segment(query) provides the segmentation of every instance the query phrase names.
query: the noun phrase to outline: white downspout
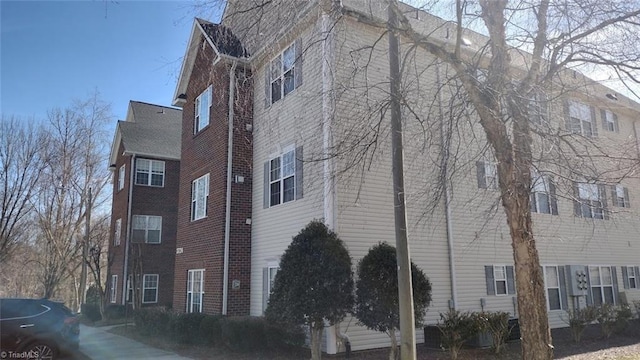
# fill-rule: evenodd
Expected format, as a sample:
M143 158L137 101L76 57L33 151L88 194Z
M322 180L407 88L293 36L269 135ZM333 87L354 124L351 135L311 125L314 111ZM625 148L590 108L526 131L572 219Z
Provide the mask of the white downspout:
M223 280L222 315L227 315L228 301L229 250L231 214L231 197L232 175L233 141L233 132L235 92L235 70L238 63L234 60L230 69L228 113L228 134L227 167L226 197L225 220L225 224L223 272Z
M132 201L132 197L134 172L136 156L134 153L131 158L130 173L127 210L127 224L125 246L124 269L123 273L122 286L122 304L126 306L126 299L128 274L128 261L130 242L131 224L132 214L131 216Z
M440 68L437 62L436 64L436 80L438 103L439 112L441 124L440 132L441 138L443 156L442 169L440 170L444 172L444 177L442 177L442 185L444 189L445 214L447 234L448 251L450 272L451 302L448 307L456 310L457 304L457 289L456 272L454 251L451 204L451 194L447 179L448 179L448 164L449 150L446 146L445 141L446 128L442 110L442 104Z

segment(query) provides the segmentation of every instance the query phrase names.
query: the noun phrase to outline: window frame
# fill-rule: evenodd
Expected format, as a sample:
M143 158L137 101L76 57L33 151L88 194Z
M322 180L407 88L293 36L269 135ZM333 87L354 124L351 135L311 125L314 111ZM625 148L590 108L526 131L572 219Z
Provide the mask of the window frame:
M124 164L120 166L120 167L118 170L118 176L117 187L117 191L123 190L124 189L125 177L125 169L126 165Z
M575 209L575 214L583 218L606 220L608 219L606 199L606 192L602 188L604 185L596 183L582 181L575 183L576 191L576 200L580 208L579 211L579 215L577 209ZM582 193L597 194L597 200L593 199L591 195L583 196Z
M296 78L297 64L298 60L296 55L296 40L286 47L277 55L270 60L268 69L269 73L270 104L271 105L283 99L292 92L299 86L296 82ZM293 58L289 67L287 69L287 65L284 60L287 52L293 53ZM292 88L287 92L285 92L287 78L290 79ZM274 85L278 87L278 97L274 99ZM277 76L274 77L274 71L277 67ZM286 74L290 74L288 78Z
M134 184L141 186L158 187L159 188L164 187L166 170L165 161L142 158L136 158L136 174ZM162 180L162 185L154 185L152 180L154 175L160 175ZM154 163L161 164L162 170L160 174L156 171L154 173L153 167ZM139 174L147 174L147 181L144 183L139 181ZM140 163L147 162L149 163L148 169L141 169Z
M213 100L213 90L212 85L209 85L203 92L198 95L194 101L194 116L193 133L194 135L199 133L209 126L210 122L211 109ZM208 106L202 107L202 103L203 99L208 102ZM203 116L202 110L206 110L206 116ZM207 121L202 121L204 117Z
M296 200L297 173L296 148L293 146L289 146L283 150L281 154L277 156L272 156L268 162L269 166L268 167L269 172L268 177L269 181L268 188L269 207L272 207L294 201ZM274 201L274 196L273 188L276 184L278 188L278 195L277 202ZM274 180L274 169L273 164L277 161L278 165L277 170L277 176ZM285 164L285 157L289 158L292 163ZM286 176L284 173L286 164L289 167ZM286 183L291 184L291 188L285 188ZM284 197L288 194L291 197Z
M116 303L117 301L117 297L116 299L117 293L117 284L118 276L117 274L113 274L112 276L111 274L110 291L110 303Z
M639 278L640 278L640 274L636 273L636 268L638 267L632 266L625 266L626 268L626 274L627 278L626 281L628 285L629 289L640 289ZM634 282L634 286L631 286L631 282L632 278ZM632 271L633 275L630 275Z
M547 309L549 311L562 311L566 310L563 305L562 293L560 275L560 270L558 265L544 265L543 268L543 274L545 290L546 295ZM557 284L558 285L553 287L549 286L549 282L547 280L548 268L555 268L555 272ZM551 289L557 290L559 309L551 309L550 292Z
M595 138L598 136L597 131L597 124L594 123L593 112L594 110L591 106L576 100L569 100L568 105L568 113L570 128L566 129L573 134L581 135L587 137L591 138ZM573 116L585 112L585 109L588 113L587 118L582 118L578 116ZM586 133L585 127L585 123L589 123L590 134ZM578 132L578 125L580 126L580 130Z
M162 216L154 215L143 215L139 214L132 216L132 223L131 227L132 231L132 240L133 238L133 232L137 230L138 231L144 230L144 239L143 243L148 244L152 244L154 245L162 243L162 227L163 225ZM158 230L150 229L149 223L151 218L159 219L160 226ZM149 242L149 231L159 231L158 236L158 242ZM137 218L144 218L145 228L143 229L135 227L138 223Z
M493 271L495 294L497 296L505 296L509 295L509 289L507 277L507 266L505 265L493 265ZM499 268L503 269L502 270L504 275L504 279L498 279L496 271ZM504 293L499 293L498 289L498 282L504 282Z
M115 220L114 229L114 237L113 246L119 246L121 242L122 224L122 220L123 219L119 218Z
M204 279L205 269L189 269L187 279L187 286L186 299L187 297L186 306L186 313L200 312L201 313L203 312L203 308L204 286ZM194 280L194 276L198 272L200 275L199 285L200 291L195 293L193 289ZM194 303L194 294L197 294L199 298L199 303ZM194 311L194 305L199 306L198 311Z
M207 206L209 194L210 174L208 173L201 176L192 181L191 205L190 216L190 221L193 222L207 217ZM201 194L199 194L201 185L204 187ZM200 208L202 210L202 214L198 213Z
M617 121L617 116L613 111L606 109L601 109L601 115L603 124L603 128L605 131L614 132L619 132Z
M589 276L589 291L591 295L591 300L593 305L598 306L603 304L607 304L605 293L605 288L610 288L613 301L612 305L616 305L615 282L616 281L612 278L617 275L612 266L602 266L597 265L593 266L588 266ZM608 267L611 278L611 284L604 284L602 270ZM593 268L598 270L598 280L599 284L594 284L594 279L591 272ZM596 304L595 289L598 288L601 301L601 304Z
M159 278L159 274L145 274L143 275L142 294L141 299L143 304L153 303L157 303L158 301ZM146 296L146 290L152 290L150 289L155 289L154 297L154 301L147 301L145 300ZM155 277L155 287L148 287L147 284L147 277Z
M620 184L612 185L611 193L612 197L612 203L614 207L631 208L630 204L628 188L623 186Z

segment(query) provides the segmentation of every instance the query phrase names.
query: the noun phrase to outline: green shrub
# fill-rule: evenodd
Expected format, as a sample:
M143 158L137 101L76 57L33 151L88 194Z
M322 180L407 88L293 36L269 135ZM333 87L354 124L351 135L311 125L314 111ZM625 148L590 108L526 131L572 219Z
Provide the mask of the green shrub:
M589 306L582 309L572 310L568 310L566 318L562 318L569 326L571 331L572 337L575 343L579 343L585 328L591 323L596 320L598 313L598 308L591 306Z
M200 313L188 313L184 314L174 315L171 324L171 333L178 343L185 344L200 344L205 342L204 334L200 332L201 322L207 315Z
M640 318L640 300L637 300L633 301L634 306L636 311L636 316L639 320Z
M120 319L124 318L126 314L126 310L125 305L115 305L111 304L113 305L108 305L105 309L105 316L109 319Z
M172 327L175 315L171 312L161 307L152 307L148 308L143 308L135 310L133 313L134 320L138 331L144 334L153 336L160 335L172 334Z
M99 305L94 303L86 303L81 305L81 313L83 317L84 317L92 322L100 321L102 318L100 311Z
M460 350L466 341L473 336L477 334L478 330L478 322L473 314L469 312L462 312L452 309L451 309L446 313L440 313L440 321L438 325L442 335L441 341L444 348L449 352L452 359L457 359Z
M283 326L267 322L264 318L258 317L229 317L220 319L221 333L221 344L233 351L238 352L262 351L267 350L282 349L294 346L301 346L305 340L305 335L301 328L297 325Z
M610 304L602 304L598 309L596 319L600 325L602 333L605 338L609 338L612 334L614 330L616 322L616 310L614 306Z
M619 306L615 309L615 319L614 330L616 333L620 333L626 330L630 320L632 319L633 315L632 311L629 305L624 304Z
M212 346L216 346L221 344L222 333L221 326L222 317L215 315L207 315L200 321L200 328L201 340L203 345Z
M474 313L472 317L475 323L476 331L481 332L488 332L492 337L492 348L495 354L498 354L502 351L510 330L508 325L509 313L498 311L496 312L486 312Z

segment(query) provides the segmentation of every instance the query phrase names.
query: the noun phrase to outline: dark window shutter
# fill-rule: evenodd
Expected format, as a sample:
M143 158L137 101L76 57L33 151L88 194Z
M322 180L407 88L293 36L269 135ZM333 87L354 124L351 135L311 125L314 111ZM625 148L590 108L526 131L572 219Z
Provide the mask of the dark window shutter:
M628 188L624 187L623 189L624 189L625 204L625 208L626 207L630 208L630 203L629 192Z
M590 273L589 268L590 267L586 266L585 267L587 282L587 289L586 302L588 306L589 306L593 305L592 288L591 290Z
M270 202L270 177L269 179L270 171L270 166L269 168L270 161L266 161L264 164L264 174L263 195L263 207L264 209L269 208Z
M507 290L508 294L515 294L516 292L515 286L514 271L514 267L512 266L506 266L507 287Z
M558 215L558 209L557 198L555 182L553 177L549 177L549 198L551 214L554 215Z
M298 38L295 42L295 59L294 66L295 70L294 74L295 78L294 80L296 89L303 84L303 72L302 49L302 39Z
M485 275L486 281L487 295L495 295L495 290L494 273L493 266L485 266Z
M611 272L613 283L613 288L614 304L618 304L619 302L619 297L618 290L619 292L618 284L617 271L616 266L611 266Z
M592 133L592 137L597 137L598 135L598 130L596 115L596 111L595 107L591 106L590 107L591 113Z
M271 69L271 63L269 60L265 66L264 88L265 98L265 108L268 108L271 104L271 81L270 77Z
M600 184L598 186L599 198L602 204L603 218L606 220L610 219L609 218L609 214L608 210L606 185Z
M572 125L571 121L570 112L569 100L564 100L563 103L563 107L565 118L565 124L566 130L570 133L572 133Z
M483 161L477 161L476 164L477 176L478 188L486 189L487 188L484 163Z
M639 289L640 289L640 267L638 266L635 267L635 272L636 288Z
M606 118L606 112L604 109L600 109L600 113L602 124L603 129L606 131L609 131L608 126Z
M623 266L621 267L622 271L623 285L624 289L629 289L629 280L628 276L627 267L625 266Z
M611 191L610 190L612 201L612 205L613 207L617 207L621 205L618 203L618 199L617 194L616 187L617 186L613 185L610 187Z
M530 210L532 213L536 213L537 211L536 201L536 196L535 192L534 192L530 194Z
M573 198L574 208L574 215L580 217L582 217L582 209L581 202L579 199L579 192L578 183L574 181L573 186L573 192L574 200Z
M614 123L615 132L618 133L619 131L619 127L617 114L613 113L613 117Z
M295 199L302 199L304 194L303 189L303 148L304 147L300 146L295 149L296 162L295 167L295 182L296 180L295 189Z
M562 309L567 310L568 310L568 301L566 280L565 273L565 266L558 266L559 283L560 287L560 293L562 305Z
M263 306L263 315L267 307L269 296L270 295L268 290L269 288L269 272L267 267L266 267L264 268L263 269L263 289L262 293L263 297L262 296Z

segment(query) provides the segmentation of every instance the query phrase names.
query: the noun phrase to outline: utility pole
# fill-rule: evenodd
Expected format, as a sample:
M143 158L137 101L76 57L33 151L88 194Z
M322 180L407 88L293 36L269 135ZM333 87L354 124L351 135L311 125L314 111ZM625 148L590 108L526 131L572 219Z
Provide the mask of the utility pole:
M402 123L400 99L401 95L400 87L401 83L399 42L395 32L398 27L397 10L397 0L390 0L388 8L388 24L389 50L391 110L392 160L394 207L397 264L398 264L398 285L401 343L400 348L402 360L416 360L416 353L414 315L410 258L408 242L404 184Z
M81 268L80 291L80 305L86 302L86 294L87 272L87 264L90 230L91 213L92 205L92 191L90 186L88 190L88 195L86 203L85 229L85 233L84 240L82 244L82 264Z

